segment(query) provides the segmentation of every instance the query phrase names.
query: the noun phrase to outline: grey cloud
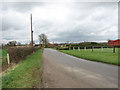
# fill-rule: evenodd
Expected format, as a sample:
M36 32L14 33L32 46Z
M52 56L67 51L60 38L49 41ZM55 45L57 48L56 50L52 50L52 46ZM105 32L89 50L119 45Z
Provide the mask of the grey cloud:
M25 25L20 24L19 21L14 21L14 23L11 22L11 21L4 19L2 21L2 30L5 30L3 31L12 29L15 30L20 30L25 28Z
M86 8L87 5L87 8L91 9L100 7L113 8L113 9L118 7L115 5L119 3L117 2L76 2L74 3L75 7L79 8L79 7L83 9Z
M5 40L12 40L12 38L2 38Z
M8 30L12 29L17 30L24 28L25 27L18 26L20 25L12 24L7 22L6 24L4 20L2 23L2 30Z
M113 27L117 27L117 3L71 3L71 5L68 4L68 7L66 4L66 10L68 10L67 15L66 14L66 11L58 14L55 14L59 12L51 11L57 8L59 9L57 10L61 9L60 4L58 7L57 6L57 5L52 6L52 4L50 3L30 3L26 2L28 3L4 3L3 6L4 15L3 18L3 30L6 30L5 34L6 33L10 33L6 31L9 30L13 29L13 35L15 32L14 38L12 38L12 33L10 37L9 35L5 35L3 39L7 40L11 39L15 39L15 37L20 41L24 42L22 40L26 39L25 43L26 42L28 42L30 35L30 18L27 19L27 21L24 21L25 17L26 19L26 16L23 15L28 15L27 17L29 17L29 15L28 11L30 12L34 9L32 8L38 7L37 11L33 11L33 23L34 37L36 42L37 42L37 38L40 33L44 33L48 35L49 38L50 36L50 41L58 41L65 42L68 40L72 42L87 41L92 41L103 40L112 39L116 38L115 33L113 36L113 30L109 30ZM11 16L17 13L17 15L15 16L11 17L10 18L10 14L12 14ZM62 15L66 15L66 17L63 19ZM42 13L38 10L40 10L43 9ZM9 13L8 12L10 9L11 13ZM60 16L58 17L54 16L56 15ZM24 38L21 38L21 36L24 36ZM34 14L34 12L36 16L37 15L35 18ZM63 9L60 11L64 11L64 9ZM18 16L20 17L16 18L18 14ZM51 15L46 15L46 14L50 14ZM7 14L9 15L5 15L5 13ZM38 13L37 14L36 12L40 12ZM45 12L45 17L44 15ZM46 7L47 5L47 9ZM100 11L100 15L99 13ZM98 12L98 16L97 14Z
M2 9L5 10L12 9L23 13L27 11L29 11L33 8L35 7L39 7L44 5L44 3L40 2L3 2L3 3L2 7L3 5Z
M75 42L88 41L100 41L107 40L109 37L106 38L105 36L101 37L101 36L94 35L96 36L92 35L87 35L86 33L82 32L81 33L77 31L73 31L69 32L63 32L56 35L59 37L51 39L52 41L56 41L57 43L57 41L62 42L70 41L71 42Z

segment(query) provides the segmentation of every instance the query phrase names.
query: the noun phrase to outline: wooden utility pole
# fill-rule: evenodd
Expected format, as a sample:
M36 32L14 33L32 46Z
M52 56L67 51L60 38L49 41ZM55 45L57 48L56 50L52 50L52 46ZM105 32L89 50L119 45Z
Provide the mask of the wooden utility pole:
M32 24L32 14L30 15L31 17L30 16L31 22L31 46L33 46L33 35Z

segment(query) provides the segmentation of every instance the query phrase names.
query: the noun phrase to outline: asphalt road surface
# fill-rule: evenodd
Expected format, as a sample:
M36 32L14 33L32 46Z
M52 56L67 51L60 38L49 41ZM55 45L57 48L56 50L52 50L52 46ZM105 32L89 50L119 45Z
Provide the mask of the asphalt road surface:
M65 54L58 51L57 50L49 49L45 48L47 49L44 49L43 56L44 70L43 74L44 82L44 87L47 88L118 88L118 66L101 63L90 61L82 59Z

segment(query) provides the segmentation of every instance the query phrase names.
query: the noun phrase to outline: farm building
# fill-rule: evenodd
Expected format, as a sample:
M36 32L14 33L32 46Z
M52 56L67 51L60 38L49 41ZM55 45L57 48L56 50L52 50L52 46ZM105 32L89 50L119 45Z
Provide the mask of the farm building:
M110 46L120 46L120 39L116 40L110 40L109 43Z

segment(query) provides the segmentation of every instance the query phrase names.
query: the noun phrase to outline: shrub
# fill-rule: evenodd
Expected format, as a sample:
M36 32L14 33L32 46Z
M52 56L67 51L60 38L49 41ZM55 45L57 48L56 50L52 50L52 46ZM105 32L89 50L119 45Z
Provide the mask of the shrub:
M14 48L9 48L8 51L10 57L10 61L16 63L17 63L21 60L23 60L29 55L32 53L33 53L39 49L41 48L39 47L12 47Z
M56 49L63 50L69 50L69 48L67 47L61 47Z

